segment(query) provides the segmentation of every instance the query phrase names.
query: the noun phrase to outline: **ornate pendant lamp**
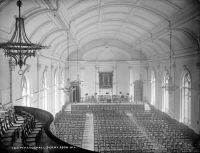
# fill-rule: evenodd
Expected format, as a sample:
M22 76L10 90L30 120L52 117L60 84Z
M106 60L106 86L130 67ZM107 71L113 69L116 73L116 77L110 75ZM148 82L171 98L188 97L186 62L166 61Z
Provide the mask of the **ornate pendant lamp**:
M26 62L27 58L31 57L35 57L37 49L38 50L40 50L46 48L46 46L42 46L41 44L35 44L30 41L27 36L25 31L24 18L21 17L21 8L22 4L21 0L19 0L17 1L17 5L19 8L19 15L20 16L16 17L15 29L13 34L11 38L8 42L4 43L0 43L0 48L4 49L4 53L6 57L12 57L14 60L16 65L18 65L20 69L19 72L20 76L21 75L23 71L21 70L22 66L26 64Z
M70 70L69 63L69 35L70 25L69 23L69 28L67 32L67 54L68 58L67 56L67 61L68 67L67 65L68 73L68 77L66 81L65 87L63 88L64 92L65 92L69 93L71 89L70 84L69 71Z
M172 36L171 23L169 23L170 33L170 57L169 58L170 62L169 69L170 67L168 82L162 87L169 91L170 94L177 89L178 89L178 87L174 85L176 84L172 82L172 78L171 73L172 75L172 69L171 71L172 67ZM175 66L175 63L174 64Z
M64 88L59 89L64 91L64 92L69 94L69 93L74 90L76 89L71 86L71 82L69 76L70 67L69 64L69 38L70 26L71 26L69 22L69 28L67 32L67 61L68 67L67 65L68 73L68 77L65 84Z
M81 84L82 81L80 80L79 73L79 69L78 71L79 66L78 55L78 47L77 50L77 62L76 60L77 64L77 76L76 83Z

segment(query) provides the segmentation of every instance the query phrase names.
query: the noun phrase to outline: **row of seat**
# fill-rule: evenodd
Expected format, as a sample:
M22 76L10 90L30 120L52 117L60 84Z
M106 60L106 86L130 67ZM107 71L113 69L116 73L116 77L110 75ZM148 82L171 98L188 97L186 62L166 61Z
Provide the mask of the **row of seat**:
M88 112L93 114L94 134L94 150L98 152L116 152L114 153L123 152L146 152L151 153L155 152L164 153L174 152L172 153L187 152L199 152L198 148L192 145L193 137L189 128L182 124L172 119L168 116L158 110L152 109L145 110L143 105L104 105L106 104L98 105L83 105L72 105L72 112L63 112L57 115L55 122L55 130L58 136L63 140L71 144L74 144L81 147L82 136L84 129L85 115Z
M114 110L110 111L106 110L108 111L94 112L94 128L95 146L95 151L100 152L101 152L124 151L126 151L125 150L134 152L134 151L138 150L142 152L154 152L154 150L153 146L149 140L145 137L141 131L137 126L137 125L130 121L129 117L122 111L116 111Z
M83 113L74 113L65 111L61 111L63 112L58 113L55 118L54 120L55 132L54 130L55 135L61 139L62 140L70 144L80 147L82 146L82 142L84 129L85 125L86 115Z
M177 122L173 122L169 121L172 120L164 114L158 111L154 111L154 109L150 110L152 111L146 112L136 112L132 111L133 116L134 114L134 119L136 120L140 127L142 127L145 131L150 139L160 145L160 149L161 151L174 152L193 152L199 152L196 148L192 146L192 139L190 139L187 135L187 133L181 130L181 124ZM189 127L187 130L189 131Z
M36 146L42 134L42 123L35 119L35 117L29 113L22 111L17 114L13 108L12 109L8 111L6 116L0 120L0 141L2 146L12 147L15 146L19 147L20 146L24 147L25 146ZM34 144L32 143L34 138Z
M71 105L71 112L85 112L83 113L88 112L96 112L106 110L116 110L120 111L121 109L121 111L126 110L143 111L144 111L144 105L142 104L123 104L125 105L118 104L114 104L116 105L112 104L108 105L109 104L104 104L98 105L100 104L94 105L90 104L92 105L78 104L80 105Z

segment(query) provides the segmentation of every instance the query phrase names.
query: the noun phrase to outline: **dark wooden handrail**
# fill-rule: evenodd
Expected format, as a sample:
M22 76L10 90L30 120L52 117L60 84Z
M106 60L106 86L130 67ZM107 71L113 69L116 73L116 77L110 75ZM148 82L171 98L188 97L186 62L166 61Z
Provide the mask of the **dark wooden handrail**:
M57 149L49 149L49 152L55 153L59 152L57 153L63 152L67 153L72 152L83 152L87 151L87 152L91 152L93 151L88 151L87 150L77 147L76 147L65 142L60 139L53 134L50 130L50 126L54 118L52 114L47 111L40 109L31 107L15 106L14 107L14 108L16 112L17 113L21 111L25 111L31 114L37 119L41 122L43 123L43 127L45 132L47 136L47 138L45 138L45 141L47 146L43 146L46 147L54 147Z

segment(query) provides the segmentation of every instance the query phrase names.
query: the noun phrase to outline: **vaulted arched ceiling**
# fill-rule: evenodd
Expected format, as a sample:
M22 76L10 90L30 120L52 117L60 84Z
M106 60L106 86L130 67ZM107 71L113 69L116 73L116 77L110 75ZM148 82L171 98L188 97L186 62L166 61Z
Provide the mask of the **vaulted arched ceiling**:
M146 59L164 54L169 53L169 26L171 23L172 35L172 47L174 51L178 51L198 47L198 39L199 23L200 5L198 0L28 0L22 0L23 4L22 9L22 13L25 18L25 23L27 35L32 42L40 42L46 45L50 46L50 48L41 52L41 54L62 59L67 59L68 54L67 53L68 46L67 39L67 32L69 29L69 24L71 28L69 32L70 37L69 46L70 59L76 58L77 45L79 52L79 58L85 60L95 59L89 56L101 56L96 58L98 60L105 55L98 52L108 52L105 46L109 46L111 50L109 54L118 61L120 57L119 53L123 59L131 60L138 59L140 50L142 52ZM18 10L16 4L16 0L0 0L0 42L8 40L11 36L14 28L15 20L14 16L18 15Z

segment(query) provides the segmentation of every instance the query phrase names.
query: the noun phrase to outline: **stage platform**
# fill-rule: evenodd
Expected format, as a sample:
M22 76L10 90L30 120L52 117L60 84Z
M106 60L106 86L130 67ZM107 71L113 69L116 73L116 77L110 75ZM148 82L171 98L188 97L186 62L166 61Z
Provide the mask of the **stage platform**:
M141 102L133 103L127 102L129 103L69 103L66 107L65 111L79 111L79 112L83 111L85 112L89 111L93 111L110 110L132 110L137 109L142 111L149 110L150 110L150 106L149 108L148 104Z

